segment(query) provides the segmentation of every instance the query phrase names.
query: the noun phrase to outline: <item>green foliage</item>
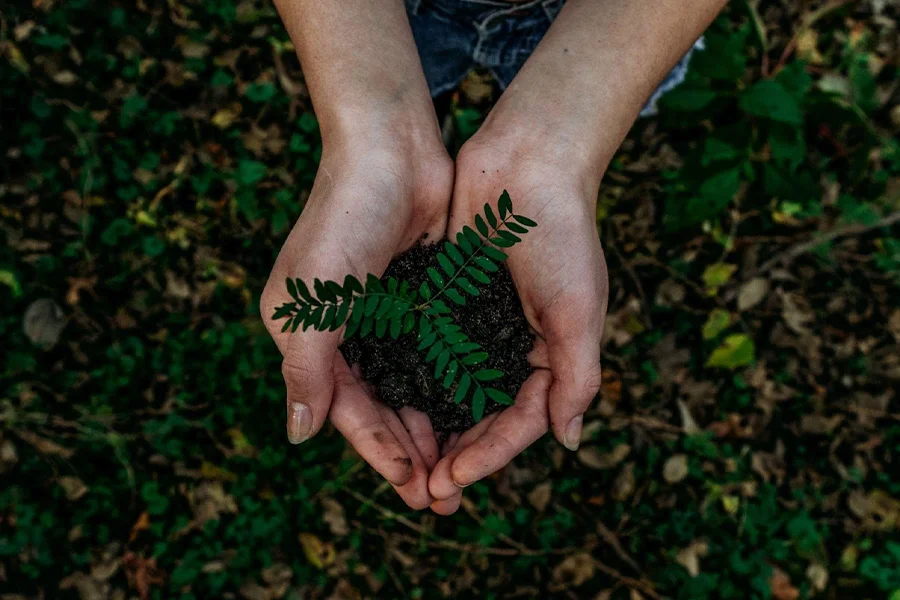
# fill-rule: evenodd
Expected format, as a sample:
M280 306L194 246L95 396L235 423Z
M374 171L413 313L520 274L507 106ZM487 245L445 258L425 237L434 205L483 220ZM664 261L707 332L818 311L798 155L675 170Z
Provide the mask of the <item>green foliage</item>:
M484 285L490 284L490 273L496 272L507 256L502 250L521 242L520 236L537 224L525 216L514 214L510 195L504 190L498 201L499 217L487 202L482 213L474 217L477 231L466 225L456 236L456 245L447 239L436 256L437 267L428 267L427 275L431 283L423 282L417 290L411 289L409 282L390 277L384 282L372 274L367 275L365 284L349 273L342 284L332 281L315 279L311 290L300 278L286 278L287 291L294 300L278 307L271 318L284 321L282 332L295 332L302 326L303 330L335 331L344 326L344 339L355 335L397 338L417 330L418 349L426 362L434 364L434 378L453 394L454 402L459 403L469 400L474 420L481 421L487 399L503 404L513 404L513 399L500 390L483 385L504 377L502 370L477 368L488 358L487 350L472 341L453 320L447 301L458 306L466 306L468 301L481 293L472 280Z

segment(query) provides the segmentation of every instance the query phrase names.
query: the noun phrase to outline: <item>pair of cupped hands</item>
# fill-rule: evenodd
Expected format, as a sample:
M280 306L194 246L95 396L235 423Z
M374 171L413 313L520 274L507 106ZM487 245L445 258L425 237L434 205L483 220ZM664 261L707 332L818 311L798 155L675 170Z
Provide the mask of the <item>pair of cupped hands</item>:
M577 146L551 142L522 128L493 128L490 118L451 161L435 127L432 135L410 136L401 129L384 128L384 133L323 137L323 156L308 203L284 244L261 297L262 318L283 355L283 373L287 389L287 429L289 441L298 445L315 435L328 419L376 471L386 478L409 507L449 515L459 508L463 488L501 469L549 429L570 451L579 447L584 413L601 386L600 345L608 293L606 266L596 227L596 203L602 167L581 161ZM383 274L391 259L421 240L438 241L472 223L487 201L494 207L504 188L510 193L515 211L539 223L521 243L510 249L507 264L536 340L529 359L535 369L516 396L514 405L488 416L465 433L451 435L441 447L427 415L408 407L395 411L380 403L355 366L347 364L339 350L342 331L281 333L281 323L271 320L275 308L289 300L285 278L344 280L345 275Z

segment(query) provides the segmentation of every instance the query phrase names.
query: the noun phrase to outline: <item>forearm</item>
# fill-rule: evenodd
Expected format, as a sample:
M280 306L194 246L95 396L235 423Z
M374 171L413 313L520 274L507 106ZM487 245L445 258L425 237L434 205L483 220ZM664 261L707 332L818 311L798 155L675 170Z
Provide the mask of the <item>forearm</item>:
M720 0L569 0L544 38L502 97L486 125L490 126L492 120L501 121L504 129L530 128L539 138L564 140L584 160L603 169L624 138L651 92L702 33L725 3Z
M405 137L439 136L438 126L402 0L276 0L275 4L296 48L326 145L332 140L364 140L369 136L402 142Z

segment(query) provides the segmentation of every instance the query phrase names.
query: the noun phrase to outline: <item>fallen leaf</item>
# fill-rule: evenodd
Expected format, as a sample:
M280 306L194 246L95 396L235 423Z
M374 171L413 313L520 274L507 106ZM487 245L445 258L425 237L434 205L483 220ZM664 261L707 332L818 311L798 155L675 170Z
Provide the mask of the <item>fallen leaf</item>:
M736 334L728 336L724 341L723 344L713 351L706 363L707 366L733 369L750 364L755 360L755 346L753 341L747 334Z
M666 481L671 484L677 483L685 479L689 473L688 458L686 454L677 454L668 458L664 465L663 472L663 476Z
M714 338L731 326L732 320L731 314L727 311L722 309L714 309L709 315L702 329L702 336L706 341Z
M700 558L707 556L709 550L707 542L701 541L695 541L689 546L680 550L675 557L676 562L684 567L692 577L698 576L700 572Z
M299 538L300 544L307 559L313 566L319 569L324 569L333 563L336 557L336 553L334 547L330 544L324 542L314 534L310 533L300 533Z
M631 447L626 444L621 444L608 453L601 453L599 449L595 446L588 446L580 448L577 452L577 456L580 462L586 466L593 469L604 470L613 468L622 462L631 453Z
M825 591L827 587L829 579L829 572L824 566L818 563L811 563L807 569L806 576L814 591L819 592Z
M767 279L761 278L755 278L742 285L738 294L738 300L737 304L738 310L742 312L755 306L761 302L767 294L769 289L769 284Z
M212 482L206 481L188 491L188 501L194 513L195 522L200 525L212 520L218 520L223 513L236 514L238 509L235 499L225 492L223 485L218 481Z
M737 269L737 265L722 263L717 263L707 267L704 271L702 278L709 291L713 292L727 283Z
M343 507L335 499L326 497L321 501L324 509L323 518L332 533L337 536L345 536L349 534L349 529L346 519Z
M562 562L553 569L551 586L550 587L553 592L580 586L593 578L595 571L595 566L594 561L590 554L582 552L565 558Z
M71 501L75 501L87 494L88 488L81 480L76 477L70 476L64 476L59 478L58 482L65 492L67 498Z
M623 502L632 496L636 485L636 481L634 473L634 463L627 463L623 468L614 482L612 489L612 497L619 502Z
M23 322L24 331L29 340L35 345L45 350L49 350L57 344L59 340L66 323L62 309L51 299L44 298L32 302L26 310Z
M800 594L798 589L792 585L789 577L786 573L777 567L773 567L772 575L770 576L769 583L772 596L775 600L797 600Z
M683 401L679 400L677 402L682 423L682 429L686 435L691 436L702 433L702 429L698 426L687 405Z
M548 481L537 485L528 495L528 499L531 505L539 512L543 512L548 505L552 494L552 484Z

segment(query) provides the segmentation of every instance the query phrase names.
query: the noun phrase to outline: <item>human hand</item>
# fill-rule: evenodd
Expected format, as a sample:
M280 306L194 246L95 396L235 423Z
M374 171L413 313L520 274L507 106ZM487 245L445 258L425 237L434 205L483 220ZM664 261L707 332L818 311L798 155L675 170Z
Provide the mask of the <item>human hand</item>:
M571 450L577 449L582 429L582 416L600 387L600 343L607 303L608 277L596 226L596 201L602 168L576 156L564 156L566 144L547 144L543 135L528 139L491 126L490 119L461 151L457 159L456 180L449 226L451 235L473 221L486 202L494 202L506 188L517 212L539 222L521 243L505 251L510 255L507 263L529 322L538 336L529 359L536 370L520 389L513 406L487 417L463 435L435 467L429 479L429 492L436 499L431 509L440 514L452 514L459 506L462 488L498 470L545 433L549 424L558 440Z
M375 400L357 372L352 371L338 350L343 328L334 332L281 332L282 323L271 319L276 307L290 300L285 284L286 278L342 280L347 273L363 278L367 273L382 274L392 258L427 234L429 239L439 239L444 231L453 178L452 163L435 135L436 143L394 144L399 135L393 132L389 139L365 140L363 136L352 136L354 144L327 144L308 203L281 250L263 292L260 307L265 325L284 357L282 370L287 388L287 429L289 441L297 445L318 433L327 417L367 462L393 485L405 502L414 509L426 508L432 501L427 489L427 476L438 460L438 443L427 416L409 407L396 412Z

